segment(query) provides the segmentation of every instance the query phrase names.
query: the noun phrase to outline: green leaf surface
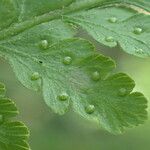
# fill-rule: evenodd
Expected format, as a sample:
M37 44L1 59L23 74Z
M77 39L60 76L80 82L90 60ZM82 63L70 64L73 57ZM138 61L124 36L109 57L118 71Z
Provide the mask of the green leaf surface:
M50 22L57 19L63 20L64 16L68 22L72 22L81 26L91 34L95 39L101 43L110 47L113 47L119 44L123 50L131 54L142 57L150 56L149 45L149 38L150 24L149 26L150 18L150 12L149 8L150 4L149 0L132 0L134 1L126 0L72 0L50 0L52 1L47 0L43 2L35 0L13 0L15 1L7 0L8 1L1 0L0 2L2 7L1 11L0 22L1 25L0 30L0 40L4 40L12 37L28 29L45 22ZM136 11L133 11L134 7L131 6L136 6ZM4 17L6 12L8 17ZM63 25L62 21L59 23ZM68 31L70 28L68 25Z
M28 140L29 133L28 135L28 130L24 124L20 122L6 122L1 125L0 126L0 148L3 150L29 150L29 146L26 142L27 138Z
M131 5L142 8L145 10L150 11L150 4L149 0L83 0L85 1L81 0L76 0L76 5L83 5L88 4L86 5L91 5L90 9L91 8L94 7L103 6L101 7L105 6L107 7L109 5L113 5L117 4L122 5Z
M104 128L113 133L121 133L125 127L137 125L143 122L146 118L147 114L145 110L147 105L146 104L146 99L142 95L138 97L139 96L133 93L130 95L135 83L125 74L121 74L109 75L111 71L115 68L114 62L109 58L103 56L97 53L94 49L93 45L88 42L84 40L78 39L70 39L68 40L64 40L52 45L45 50L41 47L35 50L23 49L20 52L21 47L17 48L17 44L15 45L16 47L15 51L10 47L3 46L3 52L6 57L9 61L13 68L19 80L27 87L31 89L43 91L44 98L48 106L55 112L60 114L64 114L71 107L78 113L88 119L98 121L102 126ZM85 107L90 107L94 107L92 114L87 111ZM122 89L124 93L120 96L119 94ZM12 52L14 57L10 57ZM130 116L126 114L131 114Z
M28 150L30 149L28 144L27 141L29 136L29 132L27 128L23 123L19 122L13 122L12 123L11 118L16 116L18 114L18 110L17 110L16 106L13 101L9 99L4 97L4 91L6 90L3 90L3 94L1 95L0 96L0 149L3 150ZM4 85L0 83L0 89L4 89Z
M17 12L15 8L15 6L12 0L6 0L8 1L4 0L0 0L0 30L4 28L9 27L11 24L17 20Z
M15 106L14 102L11 102L13 101L7 98L0 98L0 115L2 115L4 120L8 120L6 119L16 116L18 113L16 106Z
M17 3L19 6L21 14L20 12L19 17L19 21L22 21L27 19L32 18L36 16L42 15L49 12L53 10L65 8L63 7L67 6L73 2L75 0L43 0L45 1L37 0L16 0L18 1Z
M148 15L139 14L136 12L126 8L119 7L113 4L132 4L136 3L136 7L142 5L142 9L146 7L145 3L141 3L138 0L133 3L129 1L123 1L83 0L85 1L77 0L73 1L67 0L61 1L62 3L51 1L46 1L47 3L39 1L21 1L15 0L13 4L18 20L7 28L2 28L0 32L0 56L4 57L8 60L20 82L28 88L37 91L42 91L44 99L48 106L56 113L63 114L71 108L82 116L90 120L94 120L100 123L103 128L113 133L120 133L127 127L131 127L143 123L147 116L146 110L147 102L145 97L140 92L132 93L134 86L133 80L125 74L121 73L117 74L112 74L111 71L115 68L115 64L113 60L98 53L92 44L85 40L72 38L75 34L75 30L71 26L70 22L80 25L90 33L99 42L111 47L119 43L124 50L135 55L142 56L149 56L148 46L149 38L149 28L147 24L149 19ZM145 20L146 24L142 29L142 34L138 25L135 32L138 32L138 35L132 33L135 26L135 20L139 21L136 24L141 25ZM135 48L141 52L142 49L143 54L135 53ZM137 18L143 16L145 16L143 20L137 20ZM110 16L112 22L117 19L114 24L109 22ZM112 7L105 8L108 4L112 4ZM104 37L111 42L104 42ZM111 37L116 38L113 42ZM124 27L124 31L119 31ZM132 41L132 45L127 43ZM132 29L130 33L128 28Z
M6 92L4 84L0 83L0 97L3 97L5 94L5 90Z
M130 10L128 8L118 7L111 7L107 8L96 8L88 10L83 11L72 15L70 16L66 16L66 20L69 22L74 23L81 26L84 29L91 35L95 38L94 39L103 44L110 47L114 47L118 45L125 51L133 55L145 57L150 55L150 15L140 14Z

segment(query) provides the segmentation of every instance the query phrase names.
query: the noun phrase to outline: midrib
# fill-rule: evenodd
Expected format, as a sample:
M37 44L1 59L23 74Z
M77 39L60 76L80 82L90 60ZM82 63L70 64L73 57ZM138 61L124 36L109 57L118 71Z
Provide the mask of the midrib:
M0 32L0 40L4 40L8 38L16 35L26 30L27 29L31 28L36 25L38 25L42 23L51 21L57 19L61 19L62 17L62 15L70 14L84 9L88 9L99 4L102 1L100 0L89 0L89 2L85 2L84 0L83 1L78 3L74 3L74 5L70 5L69 7L65 8L66 9L52 11L43 15L35 17L29 20L27 20L23 22L14 24L14 25L1 31Z
M29 20L27 20L23 22L14 24L14 25L8 28L1 31L0 32L0 41L4 40L8 38L16 35L26 30L27 29L31 28L36 25L38 25L42 23L48 22L57 19L61 19L63 15L67 15L79 11L92 8L98 6L104 5L104 3L108 5L108 4L123 3L122 0L113 0L112 2L108 1L109 2L102 0L89 0L88 2L84 0L81 0L83 1L73 3L73 4L66 8L65 9L52 11L43 15L35 17ZM125 2L126 4L129 2Z

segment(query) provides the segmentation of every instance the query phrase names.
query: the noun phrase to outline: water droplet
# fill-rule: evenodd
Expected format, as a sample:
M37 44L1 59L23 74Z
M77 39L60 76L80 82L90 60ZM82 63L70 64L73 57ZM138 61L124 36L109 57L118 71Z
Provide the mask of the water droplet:
M85 108L86 113L90 114L94 113L95 109L95 106L93 105L89 105L86 107Z
M96 71L92 74L92 78L94 81L98 81L100 79L100 75L98 71Z
M134 31L135 34L141 34L143 30L141 29L143 28L135 28Z
M47 49L49 44L48 45L48 41L46 40L42 40L40 45L41 45L42 50L43 49Z
M59 96L59 100L64 101L65 101L69 98L68 94L64 92L65 93L60 94Z
M66 56L63 61L64 64L67 65L71 64L72 58L68 56Z
M38 72L34 72L31 77L31 80L38 80L40 78L40 74Z
M125 88L121 88L120 90L119 88L119 94L118 92L119 96L125 96L127 94L127 90Z
M143 49L138 49L134 51L139 54L143 54L144 53Z
M104 39L108 42L114 42L114 38L110 36L108 37L107 37Z
M116 17L112 17L107 20L111 23L116 23L117 22L117 18Z

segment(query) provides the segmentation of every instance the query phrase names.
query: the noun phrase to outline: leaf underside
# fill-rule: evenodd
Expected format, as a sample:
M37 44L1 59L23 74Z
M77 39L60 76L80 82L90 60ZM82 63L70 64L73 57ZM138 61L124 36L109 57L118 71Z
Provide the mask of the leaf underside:
M147 109L147 100L140 92L132 92L135 85L134 81L127 75L123 73L111 74L116 65L113 60L100 54L95 49L93 45L87 41L82 39L72 38L77 34L76 25L80 26L101 43L110 47L115 47L118 43L122 49L127 52L134 55L145 57L150 55L149 46L150 41L149 35L150 17L148 13L150 4L147 0L141 1L136 0L132 1L114 0L90 0L86 1L78 0L45 0L45 3L38 0L27 0L23 1L17 0L11 1L7 1L0 0L0 6L2 8L0 15L0 56L4 57L8 60L20 82L28 88L37 91L42 90L44 99L48 106L56 113L63 114L71 108L85 118L99 122L103 128L115 134L123 132L126 127L131 127L143 123L147 116L146 107ZM146 13L141 13L125 6L130 4L144 9ZM7 14L5 18L3 14Z
M87 11L87 10L68 16L64 17L66 21L77 24L87 31L90 35L92 35L94 39L103 44L110 47L114 47L118 45L126 52L133 55L144 57L150 56L150 15L140 14L134 11L129 10L128 8L109 7L107 8L97 8L91 9Z
M27 141L29 134L29 132L26 126L21 122L15 121L11 121L12 117L14 117L18 115L18 111L16 107L16 106L13 101L5 97L5 87L1 82L0 85L0 149L3 150L28 150L30 149L28 144Z

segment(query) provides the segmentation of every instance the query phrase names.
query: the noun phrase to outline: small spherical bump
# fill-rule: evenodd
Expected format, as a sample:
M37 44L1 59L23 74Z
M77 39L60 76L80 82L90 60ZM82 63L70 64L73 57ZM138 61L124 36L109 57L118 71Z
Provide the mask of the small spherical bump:
M108 42L114 42L114 38L110 36L108 37L107 37L104 39Z
M67 65L71 64L72 60L73 59L69 56L66 56L63 61L64 64Z
M60 101L64 101L68 100L69 97L67 93L63 92L65 93L63 93L59 95L59 99Z
M97 71L96 71L92 74L92 78L94 81L98 81L100 78L100 73Z
M116 23L117 22L117 18L116 17L112 17L107 20L111 23Z
M143 54L144 53L143 49L138 49L134 51L138 54Z
M134 31L135 34L141 34L143 30L141 29L143 28L135 28Z
M124 88L120 88L119 91L118 95L121 96L125 96L127 94L127 90Z
M41 48L45 50L48 48L48 44L49 45L47 40L42 40L40 44Z
M40 74L38 72L34 72L31 77L31 80L35 81L33 80L38 80L40 78Z
M89 105L86 107L85 108L86 113L90 114L94 113L95 109L95 106L93 105Z

